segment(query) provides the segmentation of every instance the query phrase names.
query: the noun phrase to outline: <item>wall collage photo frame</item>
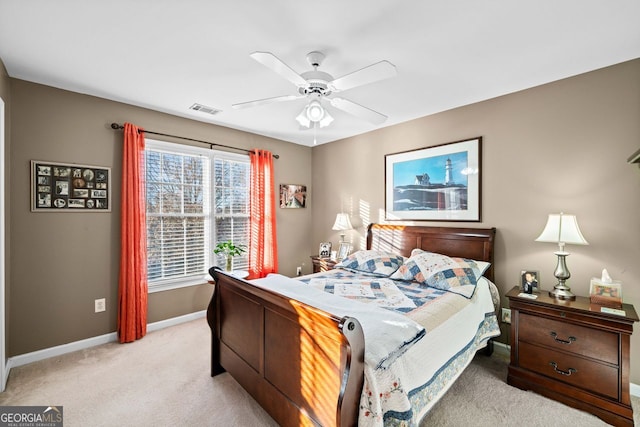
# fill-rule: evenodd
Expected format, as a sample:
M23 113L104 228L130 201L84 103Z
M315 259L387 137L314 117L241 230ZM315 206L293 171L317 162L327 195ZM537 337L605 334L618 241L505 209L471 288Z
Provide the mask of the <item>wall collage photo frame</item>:
M73 211L96 212L111 212L111 171L109 167L59 163L31 160L31 212L50 211Z

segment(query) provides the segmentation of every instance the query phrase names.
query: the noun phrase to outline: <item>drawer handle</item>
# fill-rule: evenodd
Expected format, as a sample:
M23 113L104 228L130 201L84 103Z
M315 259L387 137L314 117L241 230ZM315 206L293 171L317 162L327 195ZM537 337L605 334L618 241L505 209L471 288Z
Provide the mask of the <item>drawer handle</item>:
M576 339L576 338L572 336L570 336L569 335L568 340L565 340L558 338L557 333L552 331L550 334L554 339L555 341L559 343L568 345L577 340Z
M562 375L569 376L574 373L577 373L577 370L573 368L570 368L566 371L564 371L560 369L558 369L557 364L557 363L552 361L550 364L553 368L555 372L560 374Z

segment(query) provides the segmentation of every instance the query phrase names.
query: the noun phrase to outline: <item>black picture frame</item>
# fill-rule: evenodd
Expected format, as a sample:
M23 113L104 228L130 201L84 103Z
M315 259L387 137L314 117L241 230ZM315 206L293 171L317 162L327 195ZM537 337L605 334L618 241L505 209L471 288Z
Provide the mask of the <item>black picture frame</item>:
M111 168L103 166L87 165L31 160L31 212L38 212L111 212Z
M527 270L521 270L520 275L520 287L523 293L528 293L539 292L540 288L539 276L540 277L539 271L529 269Z

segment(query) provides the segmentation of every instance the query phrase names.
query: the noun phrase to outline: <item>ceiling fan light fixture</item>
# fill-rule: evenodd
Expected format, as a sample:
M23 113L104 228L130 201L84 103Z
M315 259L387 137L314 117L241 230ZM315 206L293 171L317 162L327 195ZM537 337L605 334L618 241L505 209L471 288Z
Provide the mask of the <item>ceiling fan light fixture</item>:
M332 121L334 120L332 116L325 110L325 113L323 118L318 122L321 129L331 124Z
M325 115L325 111L319 101L315 100L309 103L306 108L306 115L309 120L313 122L319 122L323 119Z
M314 100L308 103L296 118L300 126L308 128L317 125L321 128L328 126L334 119L322 105L319 100Z
M306 114L306 105L305 107L301 112L296 118L296 121L303 127L310 128L311 126L311 122L308 118Z

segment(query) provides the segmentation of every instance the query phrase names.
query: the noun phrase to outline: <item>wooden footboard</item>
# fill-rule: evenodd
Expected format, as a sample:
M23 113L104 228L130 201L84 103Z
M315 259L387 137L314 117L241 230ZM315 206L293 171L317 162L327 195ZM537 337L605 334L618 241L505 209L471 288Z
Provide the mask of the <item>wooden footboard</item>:
M364 339L362 329L357 319L349 317L339 318L321 310L254 285L214 269L215 290L207 311L207 319L212 331L212 377L227 370L281 426L319 425L326 426L357 426L360 396L363 384L364 360Z

